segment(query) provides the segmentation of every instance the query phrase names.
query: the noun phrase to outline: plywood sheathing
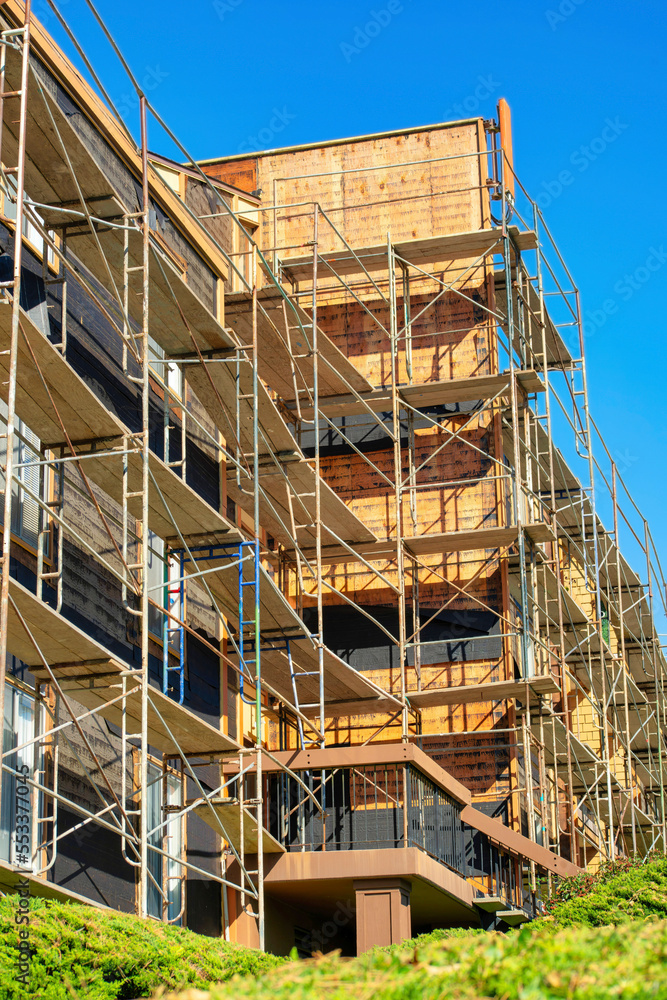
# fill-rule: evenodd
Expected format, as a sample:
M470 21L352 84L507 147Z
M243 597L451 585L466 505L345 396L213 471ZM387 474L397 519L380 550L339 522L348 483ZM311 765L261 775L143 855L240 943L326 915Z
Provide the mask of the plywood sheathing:
M258 184L274 204L287 205L317 200L352 247L385 245L389 231L393 242L480 230L483 224L480 160L475 154L479 148L479 127L476 122L444 129L369 139L332 146L266 155L257 161ZM292 212L278 211L275 231L272 213L266 213L261 234L264 246L294 246L312 240L312 220L301 210ZM342 250L341 241L323 219L319 228L319 253ZM398 163L408 164L419 160L440 160L411 166L389 166Z
M393 245L454 288L432 302L442 286L414 273L411 282L411 308L414 316L411 387L404 354L399 355L398 377L408 402L424 406L461 401L446 396L448 383L456 379L463 399L472 399L469 382L488 380L477 398L485 399L503 387L496 382L494 329L487 310L496 308L489 260L475 259L496 245L499 234L486 232L467 238L455 234L478 233L489 225L482 206L485 172L477 158L439 159L484 148L480 122L450 128L344 143L324 148L268 153L253 164L264 199L283 206L317 200L354 249L367 247L366 262L382 292L387 294L386 249L388 232ZM428 463L420 473L416 524L412 524L406 495L403 530L424 566L413 570L419 578L421 607L436 610L444 604L462 610L482 605L502 611L503 599L499 554L513 541L505 526L501 497L492 479L494 465L465 443L501 458L493 408L470 418L470 413L446 418L441 429L431 426L417 429L415 464ZM362 305L320 263L317 324L373 389L365 394L376 412L382 412L382 391L391 384L388 307L326 220L320 217L318 250L339 272L346 272ZM364 524L389 545L396 532L392 488L359 456L352 452L323 458L321 465L324 480ZM287 246L290 250L277 254L293 280L306 318L310 311L312 216L303 207L264 213L261 232L264 247ZM423 706L422 723L425 732L485 731L507 723L506 702L500 699L459 705ZM367 608L395 605L395 594L365 567L350 561L324 565L324 579ZM422 671L422 686L439 686L446 670L448 686L509 682L499 661L430 665ZM349 717L334 720L331 739L364 740L387 717L353 713ZM504 794L509 787L508 754L495 752L493 736L490 740L484 793ZM390 580L397 584L395 556L382 541L363 549ZM331 415L361 410L350 392L329 394L321 388ZM399 691L400 681L397 670L374 670L367 675L387 690ZM393 472L391 450L379 449L367 455L391 479ZM452 441L434 458L429 457L446 438L446 428L459 431L461 439ZM451 480L465 480L455 491L438 485ZM281 393L294 395L288 371ZM342 602L325 588L325 604ZM312 603L314 592L306 585L304 604ZM416 689L416 677L408 676L408 689ZM304 417L313 416L303 395ZM297 596L296 580L291 577L290 594ZM400 280L398 315L403 316ZM526 390L540 391L538 379ZM416 160L440 160L408 166ZM462 595L448 581L469 592Z

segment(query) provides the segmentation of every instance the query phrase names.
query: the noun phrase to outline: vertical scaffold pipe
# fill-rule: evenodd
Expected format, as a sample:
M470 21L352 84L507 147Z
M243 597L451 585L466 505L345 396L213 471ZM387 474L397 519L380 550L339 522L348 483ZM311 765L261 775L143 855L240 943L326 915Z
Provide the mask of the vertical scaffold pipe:
M252 254L252 346L253 360L252 373L253 395L253 481L254 543L254 635L255 681L256 777L255 797L257 820L257 898L259 943L260 950L265 951L265 939L263 822L262 733L261 651L260 604L260 520L259 497L259 468L258 367L259 361L258 352L257 253L257 247L253 243Z
M315 447L315 503L317 603L318 659L319 693L319 712L320 732L324 735L325 727L324 688L324 637L322 581L322 533L321 510L321 481L319 387L319 355L317 301L319 223L319 204L313 203L313 262L312 285L312 337L313 383L312 387ZM321 741L322 748L325 742Z
M148 573L149 561L149 529L148 506L149 472L149 297L150 205L148 181L148 155L146 109L146 97L142 94L140 100L142 175L142 275L143 279L142 300L142 513L141 536L142 541L141 582L141 726L139 786L140 790L140 875L139 912L142 917L148 917L148 736L148 667L149 645L148 625L149 605Z
M25 160L27 121L27 98L30 46L31 0L26 0L22 48L18 154L16 172L16 213L14 243L14 263L12 293L12 313L8 371L9 376L7 404L5 487L0 594L0 720L4 719L5 683L8 648L10 554L11 544L12 481L14 473L14 453L20 303ZM0 98L0 133L4 126L4 99ZM5 43L2 47L4 67ZM0 785L3 774L0 768ZM3 80L2 94L5 89Z
M627 678L624 613L622 583L622 573L619 531L617 494L617 468L616 463L611 461L611 485L613 512L613 519L614 541L616 552L616 571L618 586L618 608L622 685L624 712L624 732L626 758L625 765L628 801L625 808L629 805L633 856L637 853L636 821L633 786L632 760L629 697Z
M407 743L409 736L409 721L407 708L405 702L407 688L406 679L406 590L403 539L403 514L402 509L403 487L403 467L401 445L400 401L398 396L399 376L399 344L397 310L396 275L396 262L390 232L387 232L387 257L390 303L390 341L391 363L392 413L392 429L394 437L394 469L395 483L394 494L396 533L397 584L400 592L398 605L399 617L399 651L401 698L403 702L402 719L402 740ZM417 643L420 637L416 633L413 638ZM417 629L414 622L413 632Z

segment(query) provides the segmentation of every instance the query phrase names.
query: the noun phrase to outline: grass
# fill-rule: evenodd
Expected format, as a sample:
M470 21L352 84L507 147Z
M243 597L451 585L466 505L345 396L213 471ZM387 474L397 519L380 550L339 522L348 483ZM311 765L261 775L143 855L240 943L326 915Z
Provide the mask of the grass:
M337 954L306 961L278 959L175 928L71 904L33 902L30 934L34 952L30 992L22 995L10 984L17 965L17 938L13 921L16 904L10 899L0 900L0 1000L34 996L44 1000L120 1000L157 995L187 1000L485 1000L666 1000L667 984L667 858L659 857L645 863L623 861L561 882L549 905L549 916L508 934L437 930L397 946L375 950L355 960L341 961Z
M377 950L348 963L333 957L286 965L266 977L239 979L211 991L209 1000L480 1000L487 997L508 1000L643 1000L667 997L667 922L661 921L617 928L557 928L545 922L506 935L495 933L436 938L430 935L410 947Z
M253 976L279 966L284 960L186 930L77 904L31 899L29 937L32 954L30 965L30 986L27 991L17 980L18 962L18 935L15 923L17 896L0 898L0 1000L22 1000L26 997L38 997L42 1000L126 1000L149 996L161 986L172 990L193 986L203 989L214 983L224 982L236 974Z

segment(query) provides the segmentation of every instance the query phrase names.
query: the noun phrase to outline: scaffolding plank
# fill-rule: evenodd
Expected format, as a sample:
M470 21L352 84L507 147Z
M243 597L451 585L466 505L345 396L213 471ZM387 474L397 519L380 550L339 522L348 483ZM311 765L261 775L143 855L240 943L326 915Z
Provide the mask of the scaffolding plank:
M17 412L43 443L54 446L64 444L64 434L45 388L46 383L73 444L86 441L86 446L78 449L85 473L118 503L122 503L122 435L130 433L119 419L115 417L71 367L60 352L22 311L21 326L38 362L44 381L35 367L23 336L19 337L19 367L17 381ZM236 527L215 510L151 451L149 462L151 473L168 503L180 529L185 535L212 534L236 537ZM174 536L174 524L152 481L149 486L149 522L151 529L163 538ZM129 455L129 492L140 491L142 484L142 456L135 451ZM10 307L0 306L0 350L6 349L9 343L11 316ZM89 444L99 439L106 440L103 449L119 449L118 457L95 458ZM128 500L128 508L134 517L141 518L141 497ZM7 356L0 355L0 371L7 371ZM0 395L6 399L7 384L0 388Z
M289 548L295 547L288 497L291 493L295 524L304 526L295 532L298 544L313 545L315 538L315 471L305 460L291 432L261 381L258 386L259 451L261 464L260 516L262 525L278 540ZM206 365L206 372L201 364L188 366L187 378L211 416L227 437L234 441L237 433L236 412L236 366L224 362ZM373 541L375 536L323 480L320 484L321 517L346 541ZM240 396L239 403L239 444L250 459L253 451L253 430L252 371L250 365L241 363L238 370ZM241 472L241 486L237 482L237 471L230 465L228 470L227 487L229 497L249 513L253 513L252 482Z
M491 228L471 232L444 234L432 237L399 242L394 245L395 253L405 261L420 266L431 263L476 258L491 252L502 253L502 229ZM387 244L366 247L347 249L322 254L318 270L320 278L326 278L332 271L341 276L388 269ZM312 255L281 258L281 264L294 281L312 279L313 259ZM536 234L532 231L520 231L515 227L510 227L510 232L519 250L535 249L537 245Z
M240 828L241 812L240 805L237 799L227 798L211 799L192 810L217 833L221 835L220 828L216 818L218 817L227 835L224 839L229 843L240 853L241 849L241 832ZM258 849L258 826L256 816L244 807L243 825L243 848L245 853L254 854ZM271 835L267 829L262 828L262 843L264 853L273 854L285 853L285 849L282 844Z
M267 462L260 471L260 519L263 526L288 549L293 550L295 538L301 548L313 547L316 542L316 472L305 459L299 459L300 451L296 460L282 463ZM323 527L323 536L326 545L328 525L339 538L354 545L372 543L377 539L373 533L329 486L320 480L320 515ZM245 492L236 484L234 471L230 470L227 483L228 495L243 508L252 514L251 480L243 481ZM297 528L294 535L291 529L290 498Z
M480 375L417 385L400 387L399 392L401 397L411 405L417 408L468 401L483 400L493 398L505 389L509 390L511 382L511 373L506 372L494 375ZM534 370L516 371L516 380L527 394L542 392L545 388L544 382Z
M287 306L279 290L272 287L259 290L258 300L261 307L257 314L259 349L258 365L260 375L269 386L288 402L302 397L306 389L313 390L313 362L310 347L312 340L312 320L306 311L291 298ZM319 393L328 396L349 392L351 388L358 392L371 392L372 386L356 369L352 363L323 331L318 330L318 351L321 357L318 367ZM252 298L247 292L237 292L225 296L225 322L233 328L243 344L251 344L253 331ZM298 326L299 321L306 329L307 341Z
M149 452L149 468L152 477L149 482L149 527L163 539L178 539L176 525L183 536L190 538L206 535L232 541L239 537L238 529L229 520L216 510L154 453ZM97 458L93 456L83 462L84 468L101 488L118 503L122 503L122 458ZM131 452L128 457L128 491L139 492L142 488L143 459L137 452ZM127 500L128 510L134 518L142 519L142 496L134 496Z
M254 403L252 369L250 362L241 362L237 364L235 360L216 360L212 358L210 362L187 365L184 370L186 379L231 448L238 442L244 454L252 456L254 449L253 430ZM263 383L258 379L257 394L257 407L259 430L259 455L297 452L298 448L295 438Z
M596 777L596 769L603 766L601 760L589 745L576 737L572 732L568 732L560 719L555 716L551 715L544 718L545 733L544 738L544 746L545 762L551 766L557 759L562 765L568 756L568 737L570 744L571 761L576 762L573 768L574 783L576 787L581 787L582 778L579 769L590 777ZM539 718L535 717L531 727L534 735L541 741ZM554 758L554 742L556 754Z
M44 444L63 443L64 435L52 403L26 344L30 346L72 443L106 438L111 439L128 432L123 423L111 413L65 360L60 350L49 341L37 327L25 311L21 309L18 345L18 370L16 382L17 397L16 406L17 412ZM0 304L0 395L6 400L8 391L9 365L8 351L11 334L11 306Z
M317 650L303 621L275 584L264 567L260 565L260 619L263 642L261 653L262 674L268 683L287 701L295 703L285 642L289 640L293 666L302 676L298 683L299 703L319 702L319 663ZM325 647L324 652L324 702L355 701L366 700L379 710L388 705L399 706L400 702ZM237 630L240 626L238 566L234 554L197 561L195 570L213 570L203 577L230 624ZM251 585L244 588L244 620L254 618L255 593ZM253 579L254 561L248 558L243 565L243 579L247 584ZM230 643L227 656L238 665L238 659ZM192 571L193 565L186 560L185 573Z
M569 368L572 364L573 358L558 329L549 315L545 304L545 323L547 362L552 365ZM541 358L543 351L541 324L541 313L539 296L531 284L527 295L526 326L533 334L528 336L528 343L535 355ZM507 293L505 271L496 271L494 275L496 303L497 310L503 314L505 327L507 323ZM522 346L516 326L519 307L518 291L514 285L513 296L513 311L515 326L514 347L519 352ZM535 358L529 358L530 363L534 363Z
M292 661L297 671L309 675L299 681L298 695L300 703L319 702L318 655L303 621L277 587L265 569L260 566L260 622L264 645L261 652L262 673L268 683L290 703L294 701L289 662L284 640L289 639ZM379 687L325 647L324 652L324 702L368 700L380 708L386 703L399 704ZM233 561L231 556L199 562L199 569L218 569L204 578L233 627L239 628L239 601L238 568L229 564ZM244 619L254 618L254 587L245 587L244 592ZM255 562L248 560L244 565L244 581L251 582ZM230 646L227 651L230 659L238 664L238 660ZM186 563L186 573L191 565ZM266 648L270 643L274 648Z
M74 902L112 912L117 912L111 907L104 905L89 897L73 891L48 880L46 876L36 876L29 872L17 868L0 859L0 893L5 894L19 891L28 880L30 886L29 891L30 897L44 898L61 902Z
M236 629L239 624L239 585L237 555L216 553L211 556L208 552L192 549L195 566L186 557L185 574L206 571L206 575L200 579L206 584L226 616ZM262 632L271 633L281 636L302 635L307 631L302 620L278 588L263 566L260 566L260 617ZM247 586L244 590L245 611L243 617L254 617L255 587ZM248 584L253 578L255 561L249 556L243 564L243 579Z
M137 194L132 205L123 206L116 190L78 135L47 85L41 85L31 72L28 86L25 184L30 197L41 205L68 206L70 213L40 207L38 211L48 227L56 229L77 219L76 212L82 213L81 196L85 199L91 216L119 224L125 211L136 212L140 207ZM151 289L149 311L151 334L169 353L192 349L191 331L202 350L229 347L232 341L221 325L188 284L186 278L162 250L158 235L151 233L151 242L155 253L160 255L161 270L154 257L151 261ZM95 239L85 218L80 225L68 230L68 245L85 267L117 300L122 291L123 257L123 234L121 230L100 227ZM4 124L7 135L7 149L2 152L8 162L15 162L18 125L11 102L5 102ZM130 313L140 325L142 315L141 278L136 276L129 300ZM18 53L7 50L7 71L11 86L19 87L20 61ZM100 161L106 159L110 175L127 168L101 142L98 151ZM141 236L139 230L130 238L129 263L133 267L141 263L142 247Z
M479 375L398 387L399 399L418 409L462 402L490 399L509 388L511 376L509 372L495 375ZM352 392L338 396L320 396L320 410L330 417L345 416L364 412L366 407L375 412L390 412L392 408L390 387L383 387L361 395L363 404ZM544 382L535 371L531 370L516 371L517 381L527 394L542 392L545 388ZM313 419L314 408L301 406L301 412L303 419ZM293 403L289 406L294 411L297 405Z
M415 536L404 536L403 542L406 553L414 555L442 554L459 551L474 551L512 546L518 538L518 525L492 526L449 532L436 532ZM396 554L396 541L392 539L380 539L373 542L361 542L355 546L355 552L369 560L393 558ZM324 563L355 562L355 556L339 545L328 545L324 542L322 549L322 555ZM525 533L533 543L552 541L554 536L550 526L541 522L522 526ZM307 549L303 552L309 559L314 556L314 550Z
M43 656L60 682L66 686L68 697L89 709L100 708L99 715L120 726L122 719L121 703L108 704L121 694L121 675L129 671L128 690L134 686L131 668L16 581L10 578L10 596L28 626ZM149 693L148 739L150 744L162 753L226 752L238 749L239 744L181 705L151 686ZM46 683L50 678L14 607L10 601L8 627L8 650L30 667L37 678ZM141 728L141 698L138 690L126 698L128 732L138 732Z
M566 623L581 624L589 622L589 618L571 594L559 581L551 568L545 564L541 564L537 580L538 591L542 591L548 602L554 603L558 602L558 593L560 593L563 610L563 618ZM551 619L558 621L558 609L546 607Z
M518 536L518 525L493 526L442 533L436 533L415 537L408 537L403 540L407 550L415 555L445 552L476 550L506 547L513 544ZM540 523L522 526L534 542L553 541L553 533L548 525Z
M326 717L333 717L345 714L371 714L379 711L400 710L401 702L383 690L332 652L324 648L324 688L323 693ZM316 719L319 715L319 699L318 652L308 639L290 642L292 662L296 672L301 677L296 681L299 705L305 715ZM270 685L290 703L295 704L290 674L289 660L285 649L268 650L264 648L261 654L262 674Z
M454 705L525 698L527 685L532 692L540 695L555 693L559 688L555 680L549 675L522 680L502 681L494 681L478 684L406 692L406 697L412 706L420 708L444 705Z
M165 351L168 356L179 356L195 350L194 340L202 353L233 348L233 340L213 314L202 302L187 282L187 274L170 261L156 239L151 234L150 289L148 312L150 335ZM114 288L94 237L87 233L68 235L68 247L104 287L115 297ZM123 244L122 231L116 229L98 232L98 238L118 289L122 291ZM139 329L142 321L141 272L132 273L129 301L129 315ZM140 236L138 232L129 240L129 266L138 267L142 264Z

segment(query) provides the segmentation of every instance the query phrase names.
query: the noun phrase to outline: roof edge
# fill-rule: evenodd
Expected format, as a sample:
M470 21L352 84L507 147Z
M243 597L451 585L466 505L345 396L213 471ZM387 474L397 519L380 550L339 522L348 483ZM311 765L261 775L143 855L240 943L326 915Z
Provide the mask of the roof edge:
M248 152L198 160L197 163L201 166L245 160L283 153L295 152L364 141L418 133L475 124L484 120L481 116L471 118L444 122L348 137L344 137L322 141Z

